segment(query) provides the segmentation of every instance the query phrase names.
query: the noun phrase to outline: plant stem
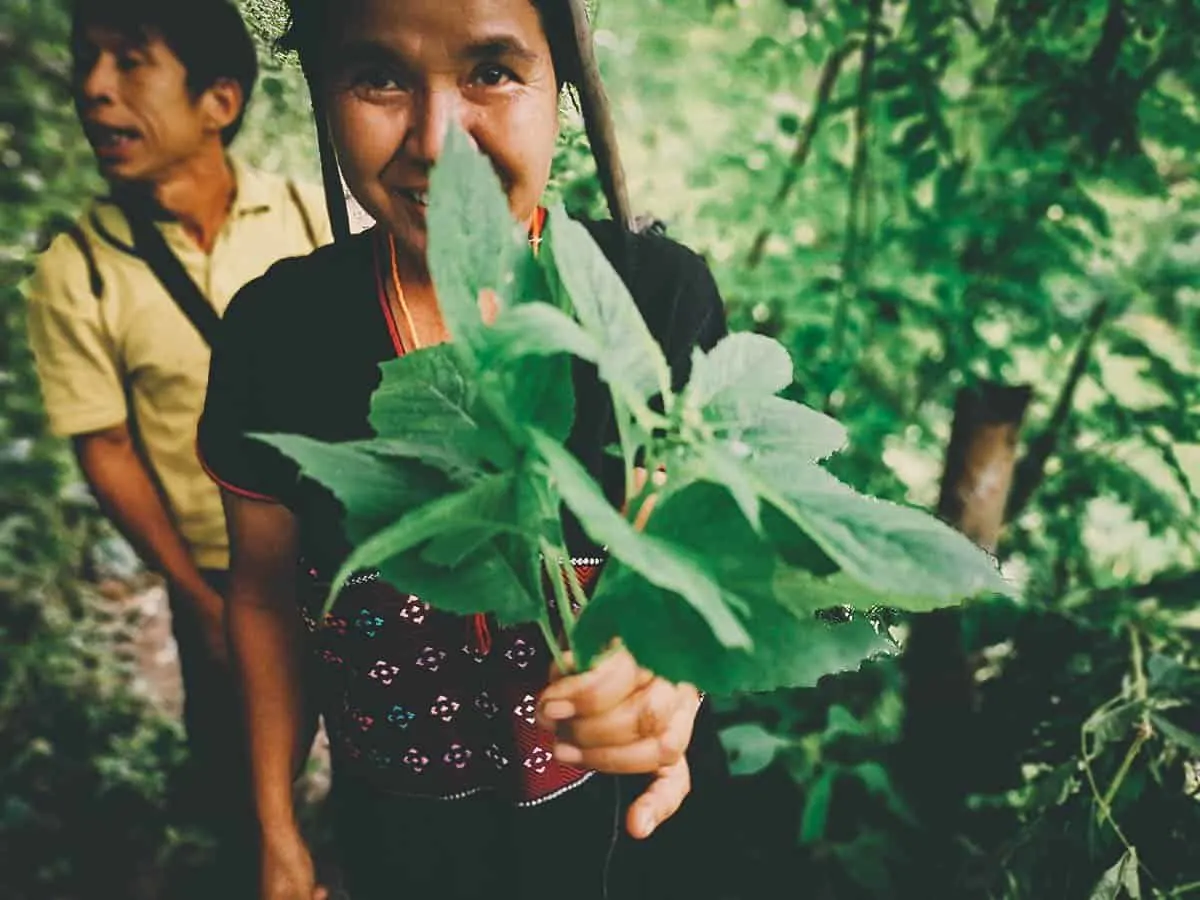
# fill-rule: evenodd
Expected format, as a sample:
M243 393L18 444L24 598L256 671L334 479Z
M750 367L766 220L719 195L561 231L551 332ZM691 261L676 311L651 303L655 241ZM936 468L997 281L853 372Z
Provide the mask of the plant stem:
M567 643L570 649L575 622L575 618L564 580L564 559L566 559L566 569L573 574L573 566L560 548L556 548L543 537L540 541L544 569L551 583Z
M573 564L568 559L567 574L567 580L573 600L579 605L581 613L585 607L586 608L588 601L587 595L578 579L578 575Z
M613 404L614 416L616 422L624 467L624 484L625 504L627 509L634 490L634 466L635 446L629 433L628 411L616 394L610 390Z
M540 629L560 672L566 674L569 670L567 662L554 631L547 612L538 617L538 624Z

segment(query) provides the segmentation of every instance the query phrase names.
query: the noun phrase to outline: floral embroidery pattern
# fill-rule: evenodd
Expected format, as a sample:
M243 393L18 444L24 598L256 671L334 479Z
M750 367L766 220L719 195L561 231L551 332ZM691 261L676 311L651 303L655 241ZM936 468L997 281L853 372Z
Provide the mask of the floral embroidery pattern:
M474 709L481 715L488 719L492 719L500 712L500 708L491 698L487 691L483 691L473 702Z
M383 660L378 660L367 674L371 678L386 686L390 686L400 672L400 668Z
M416 717L415 713L396 703L388 713L387 719L390 724L401 729L407 729L409 725Z
M359 632L370 638L376 637L384 625L384 619L367 609L361 609L355 622L355 626Z
M466 767L472 754L470 750L460 744L454 743L448 750L442 759L446 764L458 769L462 769Z
M479 648L470 644L466 644L461 647L461 652L472 660L475 664L482 664L487 658L488 654L484 652Z
M509 761L498 746L494 743L485 750L485 757L499 770L503 769L508 766Z
M416 665L420 668L424 669L431 673L435 673L439 670L447 655L445 651L436 649L431 646L426 646L416 660Z
M329 616L310 613L307 624L315 628L313 657L321 659L327 681L337 683L327 712L338 760L368 769L364 775L398 793L451 799L493 789L523 804L557 796L586 777L588 772L556 762L551 739L537 728L538 695L546 680L541 662L548 654L535 626L496 627L494 649L484 652L470 618L436 611L417 597L396 591L387 596L380 584L358 594Z
M408 749L402 758L401 763L415 773L419 774L429 765L429 759L423 755L417 748L413 747Z
M339 636L345 636L348 625L347 619L330 614L326 614L324 621L325 626L335 634Z
M522 699L521 703L514 709L514 714L527 724L532 725L535 723L536 703L535 697L530 694L526 694Z
M430 714L444 722L450 722L460 707L459 703L444 695L440 695L431 707Z
M548 750L538 745L523 762L524 766L537 774L543 774L553 758L552 754Z
M335 666L341 666L344 662L343 658L331 650L327 648L320 652L320 658L324 663Z
M400 618L413 625L419 625L423 624L430 610L430 606L417 598L413 596L409 596L403 608L398 614Z
M523 639L518 638L505 654L506 658L520 669L526 668L530 663L536 654L536 650L533 645Z

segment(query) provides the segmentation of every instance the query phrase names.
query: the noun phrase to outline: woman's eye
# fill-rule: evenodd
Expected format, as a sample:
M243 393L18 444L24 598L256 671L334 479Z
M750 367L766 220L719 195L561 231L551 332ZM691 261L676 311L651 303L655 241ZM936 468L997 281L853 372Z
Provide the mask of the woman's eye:
M478 68L474 74L474 81L488 87L499 86L515 79L514 75L509 69L497 64L487 64Z
M137 54L120 54L117 59L118 68L122 71L131 71L141 66L143 61Z
M353 79L353 83L356 88L372 92L390 92L404 89L401 82L395 75L382 71L377 70L358 73Z

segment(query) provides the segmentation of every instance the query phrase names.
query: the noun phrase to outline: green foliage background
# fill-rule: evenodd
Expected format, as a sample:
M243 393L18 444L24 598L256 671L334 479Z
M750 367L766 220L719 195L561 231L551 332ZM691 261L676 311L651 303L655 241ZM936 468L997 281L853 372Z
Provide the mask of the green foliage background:
M665 219L672 235L707 255L738 326L781 338L798 363L796 397L838 416L852 436L838 473L863 490L932 507L936 499L956 390L981 380L1033 385L1023 447L1048 447L1045 464L1021 471L1030 498L1010 524L1000 550L1008 572L1025 586L1026 603L971 606L961 616L976 696L965 720L943 721L939 746L921 745L904 676L919 660L881 663L806 691L722 702L735 764L748 773L729 812L743 826L731 844L741 897L774 896L782 883L809 897L1178 897L1200 892L1196 646L1200 449L1200 180L1200 12L1190 0L603 0L596 7L598 51L614 106L635 209ZM180 751L177 730L134 700L91 584L118 560L58 442L46 438L15 289L39 244L99 186L66 94L65 13L59 0L6 0L0 10L0 530L0 895L15 897L92 897L102 877L135 897L192 844L171 823L168 785ZM299 69L265 50L280 21L274 0L243 0L264 44L262 84L237 151L262 166L315 179L315 151ZM585 141L568 106L554 190L576 209L601 208ZM951 765L966 797L942 798L933 785ZM137 824L134 838L115 838L112 821Z

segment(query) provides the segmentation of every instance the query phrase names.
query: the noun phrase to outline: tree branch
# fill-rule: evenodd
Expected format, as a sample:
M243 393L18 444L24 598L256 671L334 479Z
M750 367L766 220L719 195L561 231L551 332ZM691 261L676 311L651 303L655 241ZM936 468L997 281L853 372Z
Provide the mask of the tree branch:
M798 135L797 142L787 169L776 193L768 205L769 215L778 212L790 195L796 184L800 171L805 164L810 152L819 126L827 109L832 92L845 61L859 46L858 40L851 40L831 53L824 63L813 108L804 126ZM764 226L756 236L746 260L747 269L754 269L761 261L771 230L769 226Z
M1093 309L1085 326L1084 333L1073 359L1068 374L1055 403L1049 422L1039 435L1031 442L1025 455L1018 465L1006 512L1006 521L1013 521L1021 514L1031 498L1044 480L1046 464L1055 451L1060 437L1072 410L1076 393L1091 360L1095 340L1110 311L1111 303L1103 298Z
M1123 43L1128 33L1128 23L1124 4L1124 0L1110 0L1105 19L1102 25L1100 37L1087 63L1087 67L1091 75L1093 84L1097 86L1107 82L1113 71Z
M859 259L863 228L862 216L863 200L867 185L869 152L870 103L875 55L877 46L876 33L882 6L882 0L871 0L866 41L863 50L854 123L855 144L849 191L846 237L842 262L841 285L831 327L831 355L834 360L840 359L845 336L846 322L852 292L851 287L859 282Z

